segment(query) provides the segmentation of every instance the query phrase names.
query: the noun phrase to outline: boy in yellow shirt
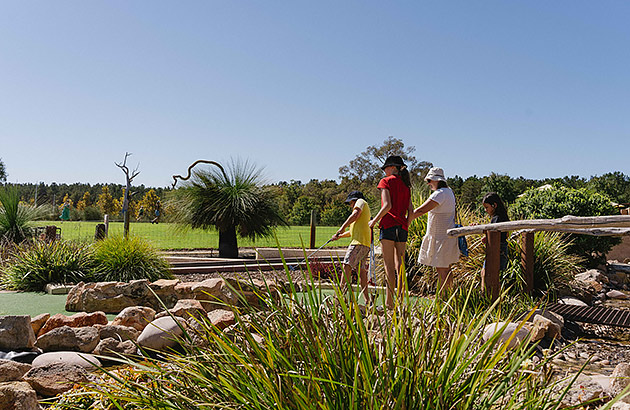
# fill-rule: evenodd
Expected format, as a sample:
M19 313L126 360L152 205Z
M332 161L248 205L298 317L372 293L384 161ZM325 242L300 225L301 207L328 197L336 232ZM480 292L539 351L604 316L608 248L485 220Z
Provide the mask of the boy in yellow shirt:
M344 202L352 206L352 212L336 233L332 236L332 240L337 240L343 237L351 237L352 240L346 252L343 262L343 266L344 274L340 281L342 287L347 288L351 281L352 270L358 268L360 283L364 297L368 300L368 282L367 271L368 273L367 260L371 243L371 230L368 225L371 218L371 212L363 194L359 191L351 191ZM348 231L345 230L349 227Z

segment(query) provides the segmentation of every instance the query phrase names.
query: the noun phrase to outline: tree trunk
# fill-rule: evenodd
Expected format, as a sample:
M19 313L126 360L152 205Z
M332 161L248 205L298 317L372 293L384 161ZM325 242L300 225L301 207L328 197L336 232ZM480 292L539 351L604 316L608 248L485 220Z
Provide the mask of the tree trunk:
M227 229L219 231L219 257L224 258L238 258L238 249L236 233L235 227L231 227Z

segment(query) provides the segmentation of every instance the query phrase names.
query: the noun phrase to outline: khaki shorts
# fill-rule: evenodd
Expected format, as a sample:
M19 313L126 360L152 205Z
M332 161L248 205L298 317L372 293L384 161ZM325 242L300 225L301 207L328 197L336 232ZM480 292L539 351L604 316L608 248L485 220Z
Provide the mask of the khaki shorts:
M348 248L343 261L344 264L349 265L353 268L356 268L361 262L365 268L367 264L367 257L370 251L370 248L364 245L350 245Z

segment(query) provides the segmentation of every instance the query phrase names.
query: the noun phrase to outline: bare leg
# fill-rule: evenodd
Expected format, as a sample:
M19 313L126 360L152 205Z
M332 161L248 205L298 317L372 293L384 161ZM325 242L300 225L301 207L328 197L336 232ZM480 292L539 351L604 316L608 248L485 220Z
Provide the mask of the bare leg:
M402 286L402 281L407 279L401 276L402 268L404 261L404 255L406 246L406 242L395 242L394 245L395 263L396 273L400 282L398 288L398 297L402 298L404 291L405 286Z
M385 304L387 308L393 308L394 304L394 291L396 284L396 267L394 251L395 247L395 242L391 240L381 240L381 243L383 259L386 276L386 299Z
M450 267L443 268L437 267L438 279L438 292L451 289L453 284L453 278L450 272Z
M366 304L369 304L371 302L368 291L368 268L366 262L362 261L359 266L359 277L361 289L361 293L363 294Z
M343 264L343 274L340 280L340 284L342 291L346 292L350 289L352 273L352 269L351 265L347 264Z

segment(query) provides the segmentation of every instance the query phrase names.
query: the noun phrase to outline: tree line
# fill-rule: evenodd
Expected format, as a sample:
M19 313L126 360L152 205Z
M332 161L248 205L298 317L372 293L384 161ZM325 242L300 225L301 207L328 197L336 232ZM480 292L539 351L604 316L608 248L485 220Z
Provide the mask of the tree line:
M309 225L312 211L316 212L318 224L333 226L341 224L351 211L343 202L348 192L357 189L363 191L372 209L378 209L380 198L376 185L383 175L380 167L388 155L400 155L408 166L414 189L429 195L429 190L422 180L433 163L414 157L415 147L405 145L401 139L389 137L381 144L368 147L347 164L339 167L339 181L327 179L313 179L305 183L296 180L282 181L269 186L276 198L280 213L290 225ZM497 192L508 205L529 189L549 184L576 189L582 188L605 195L613 202L620 204L630 204L630 176L618 171L588 178L577 176L567 176L560 178L531 179L495 173L485 176L470 176L465 178L457 175L448 178L448 184L453 190L458 200L458 206L480 209L481 199L486 192ZM107 212L113 219L120 213L125 186L121 184L53 184L38 184L26 183L16 184L23 202L39 205L49 205L56 210L68 200L76 212L91 213L93 218ZM158 200L167 203L170 189L140 185L131 187L130 215L137 216L142 206L146 216L152 216ZM4 165L0 159L0 182L6 180L7 173ZM91 219L85 215L74 213L72 219ZM168 221L168 205L165 206L163 217Z

